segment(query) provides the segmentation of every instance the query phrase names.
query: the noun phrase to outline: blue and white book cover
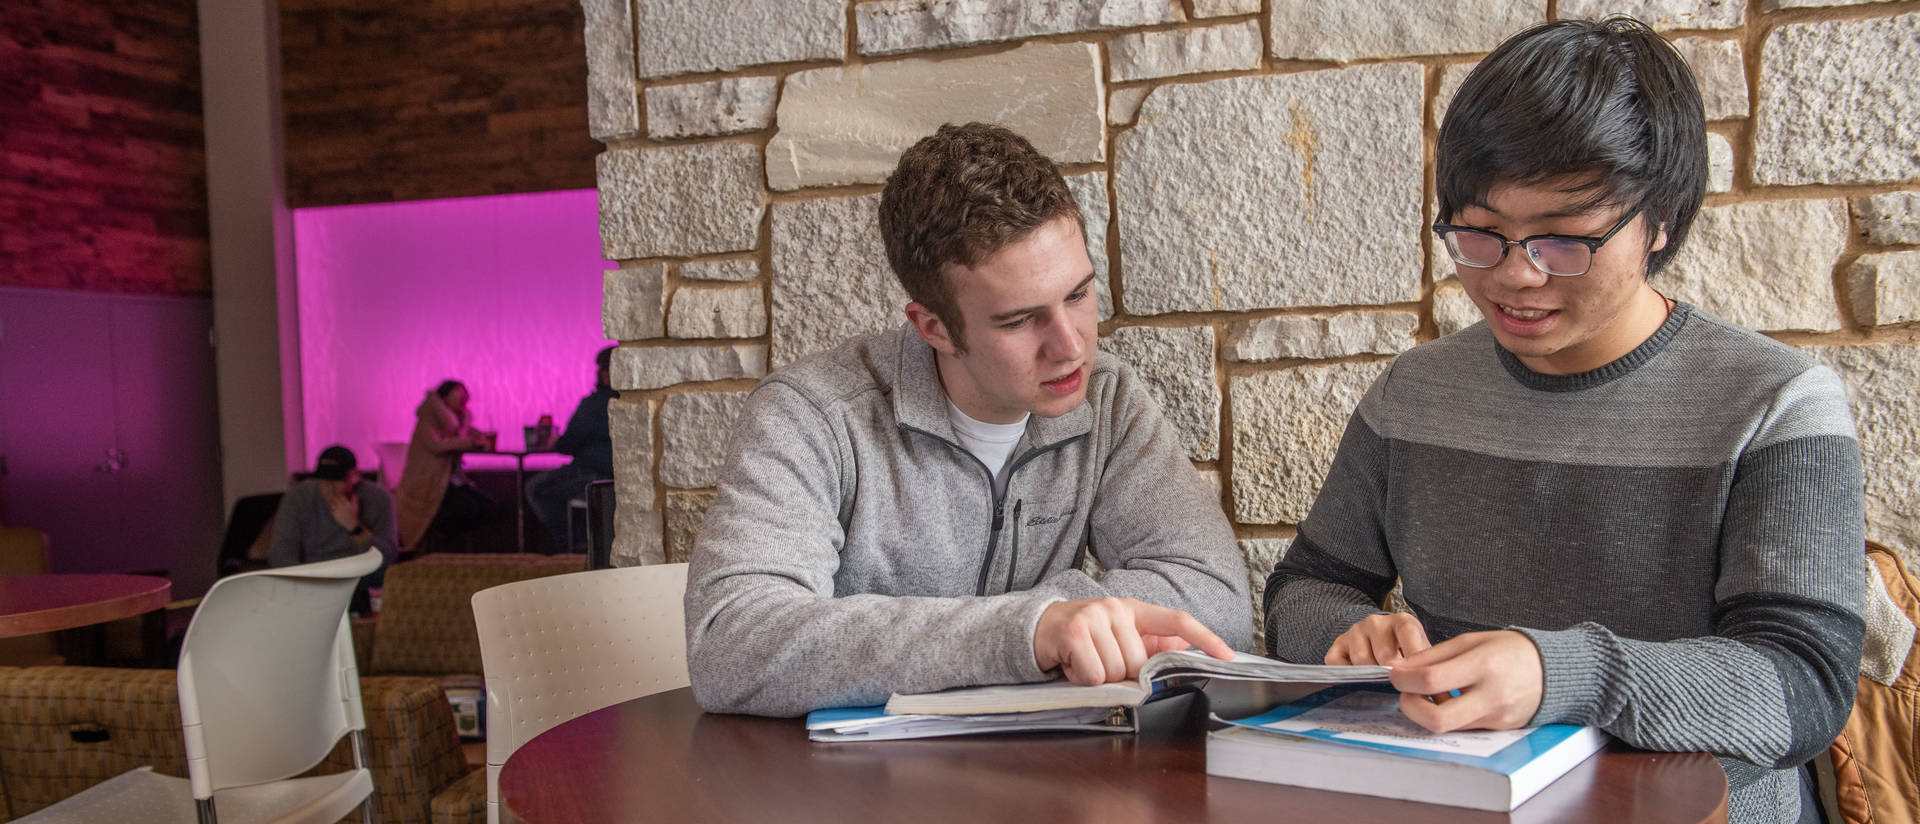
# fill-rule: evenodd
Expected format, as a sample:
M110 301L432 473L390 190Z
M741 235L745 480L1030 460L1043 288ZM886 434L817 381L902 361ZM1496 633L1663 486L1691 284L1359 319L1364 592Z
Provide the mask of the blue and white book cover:
M1223 721L1236 726L1362 748L1414 758L1464 765L1511 775L1571 738L1592 733L1588 728L1574 725L1550 725L1516 730L1434 733L1409 720L1399 709L1400 692L1386 685L1363 684L1332 687L1250 718Z

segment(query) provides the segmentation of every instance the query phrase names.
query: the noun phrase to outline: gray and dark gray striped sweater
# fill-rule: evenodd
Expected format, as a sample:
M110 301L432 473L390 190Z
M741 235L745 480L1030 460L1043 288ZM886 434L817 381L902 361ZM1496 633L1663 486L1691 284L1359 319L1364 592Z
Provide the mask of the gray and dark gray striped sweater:
M1378 606L1396 580L1435 642L1469 631L1512 627L1532 637L1544 661L1544 694L1535 721L1593 725L1646 750L1715 752L1730 774L1732 821L1793 821L1800 806L1796 768L1830 744L1851 711L1862 635L1862 470L1853 423L1839 377L1791 348L1680 303L1659 331L1633 352L1595 371L1564 377L1533 372L1498 345L1484 323L1402 354L1372 386L1353 414L1320 494L1266 587L1266 643L1277 657L1318 663L1335 638Z

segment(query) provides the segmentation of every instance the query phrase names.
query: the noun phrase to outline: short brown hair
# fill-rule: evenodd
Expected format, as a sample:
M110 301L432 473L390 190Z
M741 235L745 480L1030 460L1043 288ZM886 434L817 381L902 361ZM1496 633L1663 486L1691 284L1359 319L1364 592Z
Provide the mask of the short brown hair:
M879 226L890 265L909 297L928 309L946 325L955 345L964 351L962 322L954 302L954 288L946 273L947 265L972 266L1062 215L1082 221L1081 211L1056 166L1020 135L997 125L975 122L962 125L947 124L906 151L885 185L879 210Z

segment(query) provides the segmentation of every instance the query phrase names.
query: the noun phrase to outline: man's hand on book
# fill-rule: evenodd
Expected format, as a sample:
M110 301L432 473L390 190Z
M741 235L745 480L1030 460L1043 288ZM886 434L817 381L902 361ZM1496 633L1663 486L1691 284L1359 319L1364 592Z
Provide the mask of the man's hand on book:
M1511 630L1466 633L1401 660L1390 673L1390 683L1401 692L1400 709L1409 719L1438 734L1466 729L1504 730L1526 726L1540 705L1543 688L1543 667L1537 648L1527 636Z
M1234 653L1224 641L1187 613L1127 598L1110 597L1056 602L1043 611L1035 628L1034 647L1036 663L1043 672L1059 666L1069 681L1077 685L1090 686L1136 677L1146 659L1159 652L1195 646L1215 658L1230 660Z
M1384 613L1370 616L1356 623L1336 639L1324 657L1324 663L1330 665L1396 665L1404 658L1427 649L1431 646L1423 627L1416 616L1409 613Z

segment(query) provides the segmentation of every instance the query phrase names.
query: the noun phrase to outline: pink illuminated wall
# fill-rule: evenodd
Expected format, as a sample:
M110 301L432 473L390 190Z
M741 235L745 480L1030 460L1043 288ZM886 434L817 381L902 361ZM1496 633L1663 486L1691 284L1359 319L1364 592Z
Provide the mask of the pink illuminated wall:
M306 465L329 443L346 443L367 468L377 464L376 442L406 442L414 425L414 409L427 391L445 378L459 378L470 388L476 425L498 430L500 449L521 447L521 428L546 413L561 427L579 399L593 389L593 353L610 342L601 337L602 272L615 266L601 256L595 191L583 190L295 210Z

